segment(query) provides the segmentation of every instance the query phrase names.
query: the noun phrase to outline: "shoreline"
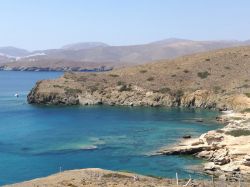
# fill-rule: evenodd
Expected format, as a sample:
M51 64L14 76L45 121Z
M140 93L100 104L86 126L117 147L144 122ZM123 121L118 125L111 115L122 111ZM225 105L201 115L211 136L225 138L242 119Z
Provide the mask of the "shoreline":
M223 141L231 139L226 136L222 142L217 142L218 135L229 136L226 132L230 132L231 129L236 130L247 127L243 124L247 121L250 122L250 113L238 113L234 112L229 114L222 114L216 118L219 122L225 124L221 128L204 133L198 138L183 139L179 144L167 149L163 149L158 153L164 155L170 154L177 155L192 155L209 161L204 165L200 165L203 169L203 173L214 176L214 183L218 185L223 181L230 186L237 186L240 179L243 184L249 185L250 167L246 166L242 163L238 164L231 158L230 162L224 163L228 161L226 157L231 156L228 151L226 155L224 153L224 149L227 145ZM134 173L127 177L127 173L116 171L112 171L90 168L92 169L70 170L60 173L62 172L46 177L38 178L14 184L7 185L5 186L30 187L28 186L46 185L50 186L53 185L66 186L71 185L76 186L84 179L85 183L80 186L101 186L105 184L108 185L115 183L114 185L127 186L140 186L144 184L151 184L156 186L159 184L163 184L160 186L172 186L176 185L176 180L172 178L162 178L146 176ZM198 179L192 179L192 184L203 186L209 186L213 185L211 179L206 179L202 180ZM200 144L192 145L204 138L207 134L211 138L212 143L208 145ZM179 179L179 184L185 185L188 179ZM206 155L210 155L213 154L217 160L212 160ZM134 181L134 176L138 176L143 181ZM108 172L109 180L105 176L103 179L103 172ZM246 163L249 164L249 159L245 159L242 155L239 159L243 158ZM73 175L76 170L81 173L79 176ZM242 124L240 127L234 125L237 125ZM216 145L216 148L211 148ZM199 149L202 147L204 150ZM219 162L214 164L215 161ZM250 143L250 135L249 137L249 141ZM92 172L92 175L88 175ZM224 145L220 144L224 143ZM250 130L250 123L249 128Z
M216 120L226 125L221 128L217 130L208 131L208 132L201 135L197 138L183 139L179 142L170 147L164 147L157 151L156 154L161 155L191 155L203 159L207 161L203 166L203 172L206 174L211 175L217 178L229 181L236 181L243 180L250 181L250 117L250 113L247 112L243 113L234 112L226 114L221 114Z

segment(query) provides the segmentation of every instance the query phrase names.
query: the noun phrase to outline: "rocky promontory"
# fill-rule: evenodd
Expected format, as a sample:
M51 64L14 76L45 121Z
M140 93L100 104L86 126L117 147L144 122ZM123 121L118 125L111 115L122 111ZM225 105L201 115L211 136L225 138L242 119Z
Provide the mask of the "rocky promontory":
M250 101L249 95L250 89L250 47L240 47L181 57L173 60L163 60L150 64L115 70L107 72L95 73L67 73L63 76L55 80L46 80L38 82L28 95L28 102L39 104L56 104L73 105L80 104L84 105L99 104L116 105L139 106L163 106L174 107L178 106L183 107L212 108L228 109L243 110L247 108Z

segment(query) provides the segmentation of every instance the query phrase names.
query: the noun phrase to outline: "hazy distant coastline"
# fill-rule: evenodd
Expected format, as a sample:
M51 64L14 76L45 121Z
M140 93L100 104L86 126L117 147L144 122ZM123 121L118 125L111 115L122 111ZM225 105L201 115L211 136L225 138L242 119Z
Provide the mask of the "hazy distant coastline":
M171 38L146 44L125 46L113 46L100 42L90 42L71 44L64 46L59 49L52 49L35 51L31 52L26 50L13 47L0 47L0 70L31 71L77 71L94 70L94 71L102 69L109 70L113 68L119 68L148 63L157 60L168 59L172 59L180 56L219 49L240 46L245 46L250 44L250 41L238 41L234 40L222 41L197 41L182 39Z

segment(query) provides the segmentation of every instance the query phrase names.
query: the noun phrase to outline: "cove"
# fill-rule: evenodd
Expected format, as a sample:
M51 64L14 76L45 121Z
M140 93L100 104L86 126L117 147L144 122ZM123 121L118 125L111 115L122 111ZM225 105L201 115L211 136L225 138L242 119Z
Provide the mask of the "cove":
M0 74L0 185L18 182L44 176L64 170L94 167L113 170L124 170L147 175L151 175L172 178L177 171L181 178L188 178L190 173L194 179L206 177L187 168L190 166L199 164L203 161L192 157L174 156L148 156L154 151L177 142L184 135L189 134L195 137L209 130L215 129L220 126L213 121L218 114L216 111L203 110L168 108L136 107L86 106L60 107L62 106L39 106L27 104L26 97L29 91L34 85L37 80L55 78L63 74L62 73L50 72L6 72L2 71ZM205 121L202 124L195 121L201 118ZM19 98L13 97L16 92L20 94Z

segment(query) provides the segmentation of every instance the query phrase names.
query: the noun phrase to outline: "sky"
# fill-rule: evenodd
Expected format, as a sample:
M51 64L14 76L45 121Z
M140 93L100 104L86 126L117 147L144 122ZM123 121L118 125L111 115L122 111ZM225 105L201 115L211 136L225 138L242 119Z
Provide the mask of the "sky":
M32 50L54 48L58 48L66 44L81 42L87 42L98 41L107 43L111 45L128 45L145 43L170 38L179 38L197 40L245 40L250 39L250 0L0 0L0 46L13 46Z

